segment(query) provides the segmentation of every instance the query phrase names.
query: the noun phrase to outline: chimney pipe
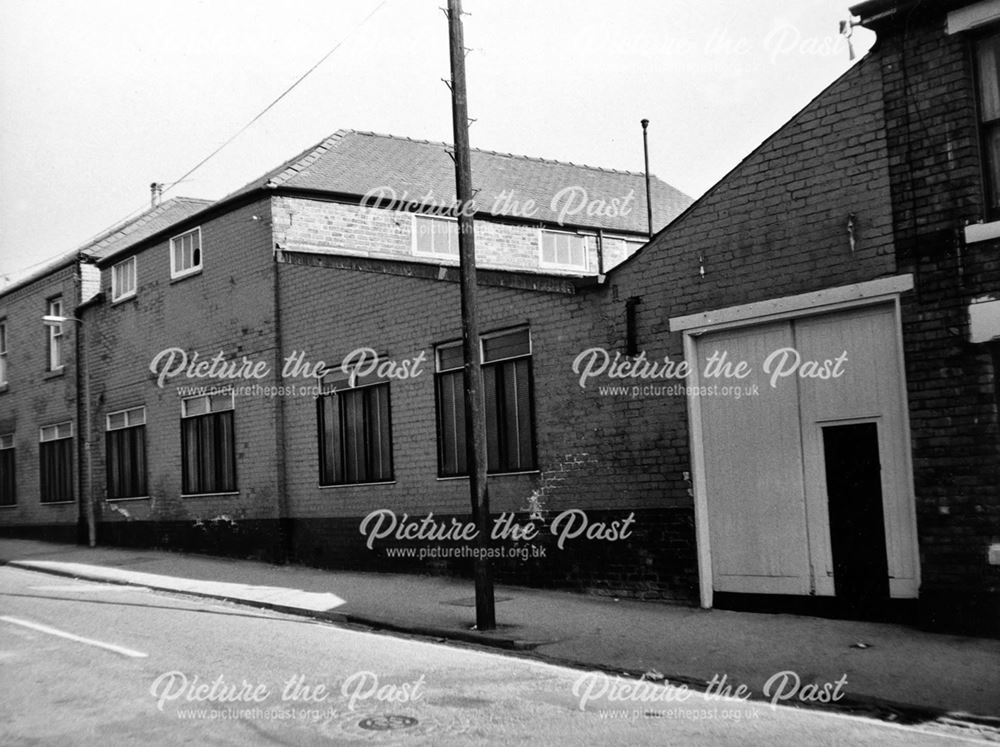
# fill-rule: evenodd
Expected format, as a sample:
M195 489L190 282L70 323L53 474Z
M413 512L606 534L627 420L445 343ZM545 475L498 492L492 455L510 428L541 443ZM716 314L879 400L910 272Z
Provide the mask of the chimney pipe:
M645 164L645 178L648 225L648 233L650 239L653 235L653 210L651 196L651 188L649 162L647 131L649 120L644 118L641 122L643 133L644 156Z
M151 194L151 208L155 208L159 205L161 198L163 189L163 185L154 181L150 186Z

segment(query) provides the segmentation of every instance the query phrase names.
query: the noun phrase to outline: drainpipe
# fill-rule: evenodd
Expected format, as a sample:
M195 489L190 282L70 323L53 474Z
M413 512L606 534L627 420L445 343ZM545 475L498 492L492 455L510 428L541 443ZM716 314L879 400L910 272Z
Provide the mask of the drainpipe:
M276 397L275 424L275 441L277 468L276 480L278 493L277 501L278 521L278 546L276 550L282 562L289 562L294 554L293 521L289 511L287 468L285 401L285 397ZM275 347L274 360L274 370L279 378L283 363L283 342L281 318L281 305L280 268L282 264L279 253L280 252L273 229L274 221L274 197L268 200L268 208L269 219L265 227L274 249L272 259L273 303ZM275 384L281 386L283 382L279 379Z
M87 528L88 547L96 547L96 513L93 498L93 486L91 464L91 431L89 377L85 352L86 348L85 325L80 317L83 289L82 265L84 258L78 255L75 265L75 275L76 295L73 315L76 319L74 340L75 344L75 353L77 420L79 433L78 450L78 471L79 499L81 503Z

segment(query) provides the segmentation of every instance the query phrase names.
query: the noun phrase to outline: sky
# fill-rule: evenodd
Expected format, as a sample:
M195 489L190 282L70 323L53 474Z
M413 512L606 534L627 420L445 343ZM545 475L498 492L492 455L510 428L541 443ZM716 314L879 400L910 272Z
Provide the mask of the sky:
M0 0L0 285L75 247L148 205L150 182L173 183L237 132L334 47L336 51L258 121L166 195L218 199L343 127L437 141L451 141L448 41L444 0L175 0ZM837 23L849 17L848 2L824 0L464 0L472 147L635 171L643 170L641 119L649 119L650 166L654 175L697 198L852 64ZM872 32L857 27L852 40L859 57L874 43Z

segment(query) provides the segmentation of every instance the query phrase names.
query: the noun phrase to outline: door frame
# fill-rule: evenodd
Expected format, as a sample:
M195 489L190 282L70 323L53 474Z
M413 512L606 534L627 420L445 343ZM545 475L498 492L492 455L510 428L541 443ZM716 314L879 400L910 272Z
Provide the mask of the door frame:
M755 326L766 323L822 314L885 303L893 304L897 366L900 378L900 399L902 436L905 440L904 485L909 508L916 590L920 585L919 544L917 530L913 480L912 455L907 387L903 349L900 295L914 288L913 274L907 273L845 286L839 286L808 293L782 297L670 318L669 331L683 333L684 355L689 367L687 400L689 419L689 439L691 459L700 601L701 608L711 608L713 604L712 554L710 544L708 502L706 487L704 439L700 399L696 394L700 385L700 372L697 363L697 340L704 334L734 328Z

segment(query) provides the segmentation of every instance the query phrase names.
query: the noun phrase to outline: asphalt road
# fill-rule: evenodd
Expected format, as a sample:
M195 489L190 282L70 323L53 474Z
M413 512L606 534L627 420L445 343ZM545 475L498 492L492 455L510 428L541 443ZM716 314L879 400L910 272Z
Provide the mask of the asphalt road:
M134 588L90 583L5 567L0 568L0 700L3 704L0 739L3 745L168 745L491 744L618 744L917 745L958 744L965 740L855 717L734 700L706 699L704 695L465 648L349 629L256 609Z

